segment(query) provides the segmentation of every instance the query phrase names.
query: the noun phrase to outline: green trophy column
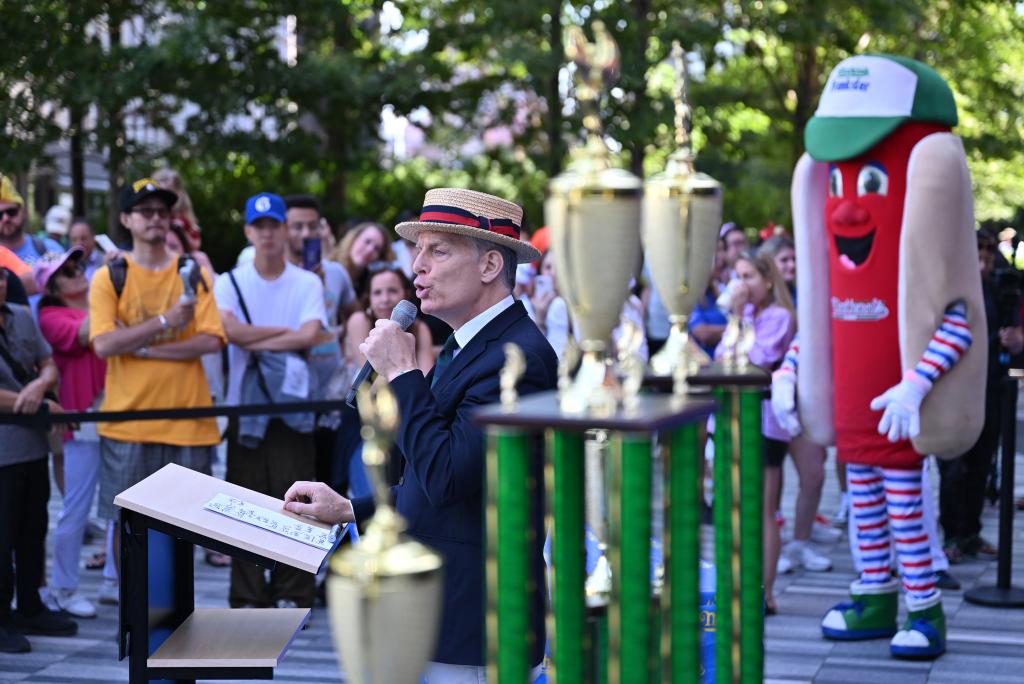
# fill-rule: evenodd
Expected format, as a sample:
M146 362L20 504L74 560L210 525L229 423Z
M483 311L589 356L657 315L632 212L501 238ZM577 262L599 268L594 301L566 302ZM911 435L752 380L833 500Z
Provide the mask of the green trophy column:
M759 684L763 679L763 624L763 539L762 532L763 484L761 403L764 392L762 388L743 388L739 391L740 429L740 450L739 459L741 483L740 511L741 523L741 545L742 549L740 586L741 680L744 684Z
M532 527L529 522L530 501L535 484L531 483L529 470L530 438L525 432L506 429L491 429L488 440L487 469L487 534L488 554L486 564L488 617L487 630L489 680L519 684L527 681L531 665L528 661L531 634L529 628L529 590L533 581L529 566Z
M665 680L675 684L697 684L700 679L700 599L699 589L700 471L702 456L699 447L697 425L690 424L669 432L664 462L666 487L665 508L665 583L662 595L662 608L663 624L661 646L662 663L669 675Z
M733 624L736 617L734 609L734 597L738 608L738 598L733 591L734 574L733 569L733 507L735 492L733 487L731 467L734 456L734 432L736 428L733 423L735 390L718 387L714 391L720 405L715 418L714 498L713 515L716 576L716 626L715 655L716 683L729 684L733 681Z
M613 660L609 667L609 681L613 684L644 684L653 680L652 627L650 579L651 552L652 480L651 441L649 434L633 433L619 433L614 436L611 462L609 547L612 570L613 591L609 611L610 654Z
M547 450L549 461L545 468L549 500L551 545L551 613L548 619L548 633L552 663L547 679L554 684L593 681L586 673L592 654L586 616L585 589L586 572L583 438L582 433L550 430L547 433Z

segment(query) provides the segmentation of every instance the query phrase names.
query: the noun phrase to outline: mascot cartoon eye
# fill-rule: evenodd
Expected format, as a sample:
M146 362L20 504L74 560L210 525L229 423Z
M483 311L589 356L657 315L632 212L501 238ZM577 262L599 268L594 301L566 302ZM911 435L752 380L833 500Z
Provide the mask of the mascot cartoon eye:
M858 196L862 196L866 194L875 194L886 197L888 189L888 175L882 165L875 162L869 162L862 167L858 175L857 182L857 192Z
M830 165L829 170L829 197L843 197L843 183L841 171L836 165Z

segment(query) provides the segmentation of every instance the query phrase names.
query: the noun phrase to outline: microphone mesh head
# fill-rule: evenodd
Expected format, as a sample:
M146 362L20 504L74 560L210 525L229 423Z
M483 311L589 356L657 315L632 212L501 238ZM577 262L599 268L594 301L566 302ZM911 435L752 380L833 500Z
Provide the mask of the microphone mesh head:
M395 307L391 315L390 320L396 323L403 330L407 330L415 319L417 312L417 306L408 300L401 300Z

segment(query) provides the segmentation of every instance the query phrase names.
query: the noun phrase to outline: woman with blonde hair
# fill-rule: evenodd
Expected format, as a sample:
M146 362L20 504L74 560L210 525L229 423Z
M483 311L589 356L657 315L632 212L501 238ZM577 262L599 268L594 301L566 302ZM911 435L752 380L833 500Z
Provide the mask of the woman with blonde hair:
M393 262L395 257L388 234L379 224L372 222L364 222L356 225L347 231L331 255L331 259L341 264L347 271L352 281L357 297L362 297L365 293L368 285L369 265L378 262Z
M737 260L734 267L738 281L733 285L731 302L733 315L740 317L754 330L754 342L749 354L750 362L770 372L780 365L796 332L796 316L786 283L771 257L744 253ZM775 614L776 606L773 591L781 545L780 531L774 520L781 486L781 468L785 455L790 449L790 435L776 420L769 401L765 399L762 408L763 458L764 470L764 498L763 513L765 606L767 614ZM716 357L721 357L728 351L723 343L716 350ZM831 568L827 558L817 556L829 566L808 569L826 570Z

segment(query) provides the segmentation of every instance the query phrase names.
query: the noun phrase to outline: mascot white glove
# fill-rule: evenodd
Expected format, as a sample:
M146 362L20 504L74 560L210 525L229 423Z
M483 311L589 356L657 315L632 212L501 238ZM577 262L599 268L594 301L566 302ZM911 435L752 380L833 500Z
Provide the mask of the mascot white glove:
M788 369L773 372L771 391L771 407L778 424L789 434L795 437L801 433L801 427L798 416L796 402L796 375Z
M884 410L878 426L879 434L886 435L891 443L916 437L920 431L920 408L923 400L932 387L932 383L911 369L904 376L902 381L871 401L870 406L872 410Z

